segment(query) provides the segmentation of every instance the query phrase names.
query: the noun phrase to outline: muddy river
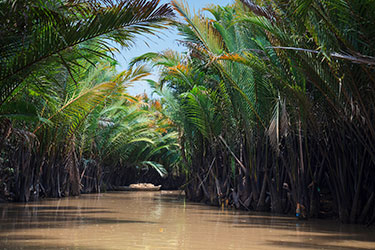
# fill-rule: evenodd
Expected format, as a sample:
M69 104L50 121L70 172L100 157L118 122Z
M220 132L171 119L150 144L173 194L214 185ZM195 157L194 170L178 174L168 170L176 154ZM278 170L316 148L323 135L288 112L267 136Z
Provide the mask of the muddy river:
M0 204L0 249L95 249L99 250L110 249L255 249L332 249L336 250L359 249L375 249L375 229L357 225L341 225L334 221L319 220L299 221L294 218L241 211L225 210L200 204L187 202L182 197L170 192L118 192L84 195L80 197L47 200L25 204Z

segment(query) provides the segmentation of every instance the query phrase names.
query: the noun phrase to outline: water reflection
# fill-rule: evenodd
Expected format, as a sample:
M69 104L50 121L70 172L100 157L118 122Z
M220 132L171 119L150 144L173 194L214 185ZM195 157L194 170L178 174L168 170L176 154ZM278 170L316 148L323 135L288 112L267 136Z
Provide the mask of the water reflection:
M293 218L240 211L223 210L201 204L185 202L182 198L167 192L121 192L101 194L85 195L79 198L70 198L58 200L51 200L26 204L0 204L0 249L7 249L186 249L336 249L375 249L375 230L356 225L341 225L332 221L310 221L301 223Z

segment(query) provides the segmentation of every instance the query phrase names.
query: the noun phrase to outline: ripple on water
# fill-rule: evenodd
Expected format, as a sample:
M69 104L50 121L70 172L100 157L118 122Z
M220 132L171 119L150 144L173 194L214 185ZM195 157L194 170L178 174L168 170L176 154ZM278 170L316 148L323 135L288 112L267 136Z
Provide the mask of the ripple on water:
M96 250L113 249L282 249L322 249L339 250L358 249L362 250L375 249L375 230L356 225L341 225L332 221L317 221L300 222L293 218L256 213L248 213L243 211L223 210L201 204L185 202L183 198L175 193L155 192L114 192L110 193L83 195L79 198L69 198L57 200L48 200L26 204L0 204L0 249L92 249Z

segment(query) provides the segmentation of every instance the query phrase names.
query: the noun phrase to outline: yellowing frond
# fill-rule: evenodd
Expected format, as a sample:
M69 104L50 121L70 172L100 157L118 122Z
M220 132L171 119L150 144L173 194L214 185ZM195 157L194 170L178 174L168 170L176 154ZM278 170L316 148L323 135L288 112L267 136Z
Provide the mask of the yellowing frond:
M216 54L221 54L224 48L224 43L222 38L220 34L213 26L210 20L204 16L196 15L191 15L188 4L184 1L172 1L172 4L176 11L184 18L188 25L203 44L206 48L208 50Z

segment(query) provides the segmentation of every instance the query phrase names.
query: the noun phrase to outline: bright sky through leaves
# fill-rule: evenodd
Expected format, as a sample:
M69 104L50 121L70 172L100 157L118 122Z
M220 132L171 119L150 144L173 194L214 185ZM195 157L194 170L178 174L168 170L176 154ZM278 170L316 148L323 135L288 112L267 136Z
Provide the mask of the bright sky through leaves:
M164 31L160 34L160 38L153 36L139 37L136 42L136 45L129 50L125 49L120 50L120 53L116 53L116 58L119 62L118 70L122 70L127 68L129 63L132 58L136 57L148 52L160 52L169 49L180 51L184 50L183 46L179 45L176 40L181 39L178 34L176 30L170 29L172 30ZM211 4L225 5L230 4L234 2L234 0L222 0L218 1L210 0L189 0L185 2L187 2L191 10L197 11ZM149 96L151 93L150 88L146 82L141 82L134 86L129 88L128 92L133 95L140 94L146 92ZM151 76L156 81L158 77L156 73ZM170 2L167 0L161 0L161 3L165 3Z

